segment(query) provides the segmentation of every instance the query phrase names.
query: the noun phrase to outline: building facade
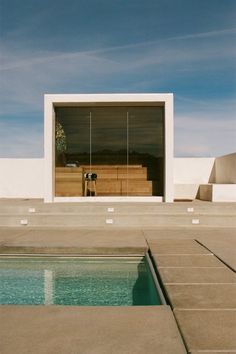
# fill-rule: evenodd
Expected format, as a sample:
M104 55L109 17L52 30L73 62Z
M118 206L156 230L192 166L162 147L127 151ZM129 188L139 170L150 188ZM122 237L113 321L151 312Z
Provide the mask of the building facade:
M192 200L198 198L204 200L223 202L236 202L236 152L218 157L173 157L173 94L67 94L65 95L45 95L44 107L44 156L40 158L0 158L0 198L40 198L47 202L71 202L116 201L171 202L175 200ZM97 178L90 178L91 174Z
M45 95L45 134L44 138L45 154L45 202L66 201L100 200L145 200L172 202L174 197L173 174L173 94L68 94L64 95Z

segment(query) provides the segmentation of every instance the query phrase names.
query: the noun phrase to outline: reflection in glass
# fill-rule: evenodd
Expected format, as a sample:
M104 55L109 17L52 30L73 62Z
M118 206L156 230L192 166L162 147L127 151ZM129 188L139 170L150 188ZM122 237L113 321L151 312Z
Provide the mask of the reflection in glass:
M163 195L164 155L164 107L109 107L56 107L56 195L60 196L105 195L140 196ZM84 174L90 172L97 173L97 181L84 181Z

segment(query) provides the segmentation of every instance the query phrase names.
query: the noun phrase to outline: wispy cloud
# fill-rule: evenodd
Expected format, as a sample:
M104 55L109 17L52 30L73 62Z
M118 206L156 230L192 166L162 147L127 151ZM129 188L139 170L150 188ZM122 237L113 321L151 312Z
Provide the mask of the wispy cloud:
M205 38L220 37L218 36L232 35L236 34L236 27L234 28L228 28L220 30L209 31L205 32L194 33L181 36L172 37L167 39L168 40L181 40L192 39Z
M133 49L143 52L143 48L148 48L155 53L155 49L160 45L160 49L168 49L172 48L165 44L169 41L181 41L190 39L207 38L236 34L236 28L232 28L230 29L225 29L216 31L202 32L186 35L166 38L153 41L148 41L116 46L110 46L104 47L94 50L82 50L74 52L48 52L36 51L28 53L27 57L23 57L26 55L25 49L22 53L18 51L13 53L8 49L3 47L1 51L2 53L0 71L10 70L27 66L38 65L63 60L82 60L90 57L94 58L98 58L106 53L119 52L123 53L124 51L128 52ZM191 59L195 58L197 60L210 54L209 52L202 53L198 51L198 56L193 50L193 53L183 53L180 59L184 59L187 60L189 54ZM235 54L235 48L231 48L230 53L223 50L219 51L224 55ZM171 57L172 60L178 58L174 57ZM159 49L159 55L161 52ZM212 45L211 50L212 52Z
M17 109L17 102L20 106L25 105L25 109L39 109L42 104L42 97L45 92L82 92L98 90L105 91L125 91L132 86L139 90L139 82L146 82L146 89L150 91L150 84L155 83L155 90L160 90L162 86L168 83L174 90L177 79L180 83L192 73L202 72L210 67L211 71L221 69L222 61L231 60L235 57L235 50L229 42L222 42L220 48L217 42L209 44L202 51L202 43L194 45L191 41L183 48L178 45L169 45L164 40L161 44L154 46L147 42L138 45L134 51L133 46L109 48L92 51L82 51L62 53L54 52L45 52L34 50L31 54L24 51L14 51L6 47L2 50L4 54L3 63L1 67L2 75L1 95L3 104L2 108L6 112Z
M159 92L168 91L176 93L176 113L175 117L176 135L176 154L189 156L218 155L236 150L235 142L236 138L234 119L233 91L236 87L235 65L236 55L234 36L236 32L236 27L219 29L192 33L183 30L182 34L174 36L174 29L165 37L165 30L161 36L146 36L148 40L132 40L128 33L122 44L110 45L116 41L106 41L106 32L103 33L103 40L98 44L98 35L91 40L84 32L85 41L89 39L89 45L78 45L71 49L58 50L59 46L48 49L32 45L33 36L29 37L31 45L27 48L22 44L21 39L40 26L42 12L28 23L28 27L9 29L8 42L3 39L1 51L1 85L0 90L1 116L3 120L0 127L0 156L42 156L43 146L42 120L43 114L43 93L130 92ZM27 112L32 115L32 123L35 115L40 123L26 125L22 119ZM7 116L15 117L14 125L10 125L6 120ZM206 97L206 93L210 96L214 90L216 81L220 88L212 94L213 98ZM158 38L153 41L148 38Z

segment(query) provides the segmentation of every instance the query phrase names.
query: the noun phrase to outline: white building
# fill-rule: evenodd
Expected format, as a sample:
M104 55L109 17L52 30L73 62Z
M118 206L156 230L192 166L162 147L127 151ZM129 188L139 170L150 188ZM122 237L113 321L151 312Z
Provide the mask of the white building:
M0 197L27 198L43 198L45 202L64 201L136 201L171 202L175 199L193 199L198 196L202 199L217 201L236 201L236 153L218 158L173 158L173 94L66 94L64 95L45 95L44 122L44 159L0 159ZM97 178L92 179L86 178L86 173L96 174Z

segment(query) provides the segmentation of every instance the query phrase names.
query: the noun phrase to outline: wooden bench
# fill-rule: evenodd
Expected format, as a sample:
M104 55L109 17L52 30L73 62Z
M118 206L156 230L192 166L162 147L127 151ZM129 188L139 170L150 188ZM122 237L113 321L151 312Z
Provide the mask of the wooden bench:
M55 196L82 196L83 194L83 169L80 167L56 167L55 172Z
M128 195L135 196L152 196L152 181L147 181L147 168L140 165L129 165L128 168L123 165L92 165L91 172L97 173L97 181L85 181L84 174L90 172L90 166L88 165L83 165L79 167L56 167L55 176L55 196L86 196L90 194L92 195L105 196L124 196Z

